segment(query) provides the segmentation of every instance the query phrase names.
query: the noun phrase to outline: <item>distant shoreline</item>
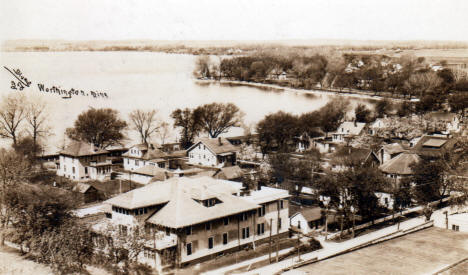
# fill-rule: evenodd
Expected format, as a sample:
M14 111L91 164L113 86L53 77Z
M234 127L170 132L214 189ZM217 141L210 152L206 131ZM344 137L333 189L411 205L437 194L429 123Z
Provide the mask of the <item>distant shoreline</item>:
M281 91L292 92L306 94L334 94L344 96L366 99L371 99L378 100L387 99L398 102L409 101L411 100L407 99L381 96L371 94L368 92L351 90L347 89L341 92L337 90L331 89L323 89L309 90L293 88L278 85L274 84L267 84L255 82L251 82L232 80L224 80L202 79L195 79L195 82L206 84L207 83L234 84L232 85L250 86L260 88L266 88L273 89Z

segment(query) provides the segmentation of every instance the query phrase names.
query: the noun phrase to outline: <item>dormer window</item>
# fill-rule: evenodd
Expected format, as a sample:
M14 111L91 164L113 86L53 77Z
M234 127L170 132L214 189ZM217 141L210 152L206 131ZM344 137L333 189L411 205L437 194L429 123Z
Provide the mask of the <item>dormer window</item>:
M201 200L193 199L197 202L204 205L206 207L211 207L217 204L222 203L222 201L217 198L211 198L209 199Z

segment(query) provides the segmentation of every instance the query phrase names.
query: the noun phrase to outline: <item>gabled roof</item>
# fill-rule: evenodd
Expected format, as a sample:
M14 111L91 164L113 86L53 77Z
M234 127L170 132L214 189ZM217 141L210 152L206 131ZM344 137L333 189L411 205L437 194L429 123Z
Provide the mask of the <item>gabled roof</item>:
M390 143L392 144L387 144L382 146L382 149L388 153L392 155L395 154L404 152L405 150L401 144L397 143Z
M220 137L216 138L201 138L196 141L187 151L188 152L192 150L194 148L200 143L204 144L207 148L215 154L219 154L232 152L236 152L237 148L229 142L226 138Z
M390 160L386 162L378 168L383 172L389 174L410 175L412 174L411 164L417 163L422 160L421 159L417 154L411 153L407 153L405 152Z
M77 183L73 188L72 190L76 192L83 193L85 193L90 189L95 187L92 187L92 185L84 183Z
M143 154L141 158L138 159L146 160L150 160L163 159L169 156L170 155L161 150L156 148L150 148L148 149L145 144L140 144L129 148L133 148L137 147L139 150L143 152ZM130 154L130 150L125 153L121 156L128 157L132 157Z
M132 173L150 176L154 177L155 176L160 176L161 174L164 176L166 171L165 169L157 167L156 165L146 165L133 171Z
M301 214L307 222L318 220L320 220L322 217L322 209L319 207L314 207L312 208L300 208L295 214L291 216L291 218L299 214Z
M242 170L239 166L231 166L229 167L224 167L220 169L220 171L217 176L218 178L223 179L230 180L239 178L243 176L244 174Z
M343 122L338 128L336 132L338 134L355 135L359 135L363 129L365 127L366 123L356 122Z
M378 161L378 157L375 154L371 149L363 148L356 148L349 146L343 146L334 152L331 156L331 163L338 164L347 164L346 162L350 161L354 161L358 162L363 163L368 159L370 155L374 155L374 156Z
M108 153L108 151L98 148L91 144L83 142L74 142L69 145L63 150L58 154L62 155L66 155L75 157L86 156L99 155Z

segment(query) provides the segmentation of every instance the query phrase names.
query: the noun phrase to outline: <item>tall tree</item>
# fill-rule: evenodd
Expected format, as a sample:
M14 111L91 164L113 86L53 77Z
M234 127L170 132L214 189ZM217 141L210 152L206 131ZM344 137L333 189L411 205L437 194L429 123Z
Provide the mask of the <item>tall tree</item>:
M193 140L199 133L201 129L201 124L200 126L199 120L198 113L191 109L187 108L183 109L177 109L172 112L171 116L174 120L174 127L181 127L181 131L180 135L181 135L180 141L183 148L187 148L193 144Z
M320 123L322 130L328 135L329 132L336 130L345 117L348 109L349 109L349 102L338 98L332 100L319 110L321 114L321 118Z
M367 123L371 121L371 111L363 104L358 104L356 108L355 109L355 117L357 122L362 122Z
M32 138L33 144L33 151L36 155L38 152L39 146L38 144L39 138L42 138L50 134L50 128L48 124L47 124L49 117L47 112L48 106L46 102L38 98L34 98L27 103L26 112L26 121L28 126L27 130Z
M0 108L0 137L10 139L16 144L19 136L20 130L20 125L25 118L27 113L25 106L26 100L23 94L12 94L3 97L2 102Z
M150 141L151 136L158 132L160 126L160 122L156 116L157 112L156 110L145 111L141 110L134 110L129 114L131 124L133 129L139 133L140 137L141 143L148 145L149 139Z
M222 103L210 103L212 104L207 104L197 107L194 112L196 113L200 124L203 130L207 132L212 138L216 138L216 137L230 128L236 125L241 123L241 114L239 108L235 105L231 103L224 104Z
M447 188L445 179L444 175L445 165L440 159L434 160L428 160L424 159L418 163L417 163L412 166L413 174L411 178L414 184L413 193L413 198L421 204L425 204L441 198L442 196L446 194Z
M127 127L127 123L119 118L119 114L116 110L108 108L98 109L92 108L80 114L74 123L74 127L66 129L66 133L69 139L87 142L104 149L110 146L118 144L124 139L123 130Z
M386 98L382 99L384 100L380 100L376 103L375 108L375 116L379 118L383 117L391 112L392 104L390 100Z
M292 141L294 136L297 136L299 133L299 127L298 118L291 114L280 111L273 114L266 115L257 125L257 132L259 136L259 140L261 149L264 155L273 149L277 149L281 151L287 151L291 148L288 148Z

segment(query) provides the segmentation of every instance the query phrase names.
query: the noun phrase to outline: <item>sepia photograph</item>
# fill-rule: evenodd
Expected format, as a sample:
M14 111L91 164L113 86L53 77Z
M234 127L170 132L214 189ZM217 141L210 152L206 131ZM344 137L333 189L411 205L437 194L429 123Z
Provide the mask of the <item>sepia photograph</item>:
M468 1L460 0L128 0L0 0L0 274L11 275L234 275L304 275L309 274L342 275L466 275L468 270Z

